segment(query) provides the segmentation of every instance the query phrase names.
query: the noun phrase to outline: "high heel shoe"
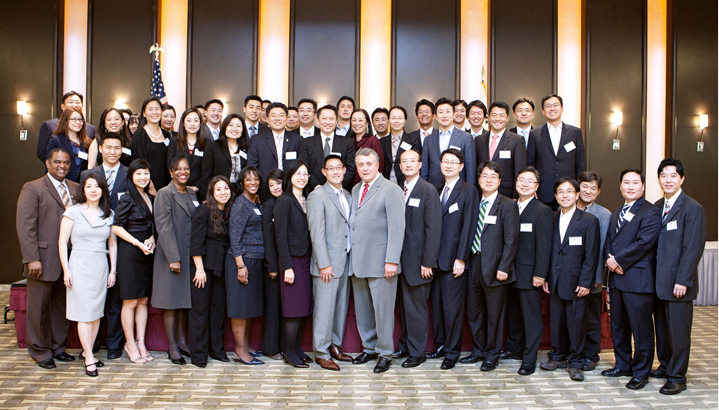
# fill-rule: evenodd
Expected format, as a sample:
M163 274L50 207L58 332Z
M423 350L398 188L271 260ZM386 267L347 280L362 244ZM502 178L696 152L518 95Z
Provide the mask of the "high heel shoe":
M284 362L296 368L309 368L309 365L306 363L301 359L301 363L297 364L293 363L287 359L287 358L283 353L283 358Z
M128 348L128 345L130 345L134 344L137 349L137 343L136 341L134 342L126 342L125 347L124 345L124 350L127 354L129 359L132 363L141 364L146 362L146 360L140 355L139 354L139 348L138 351L138 356L134 358L132 357Z
M173 364L181 365L185 365L186 363L185 359L184 359L181 355L179 359L173 359L170 354L169 350L167 351L168 357Z
M93 357L94 361L94 365L98 368L104 367L104 363L98 359L94 356ZM85 352L81 353L82 357L85 358L84 353Z
M87 369L91 366L96 366L97 368L96 364L95 363L85 364L86 369L85 372L87 376L93 377L97 377L98 376L98 372L96 367L96 369L91 371Z
M245 361L240 357L236 354L233 354L233 361L243 363L241 364L248 365L260 365L264 364L264 362L254 357L251 361L247 362Z
M148 352L148 354L144 356L142 356L147 362L155 360L154 359L154 357ZM144 346L144 340L136 340L136 343L138 343L138 352L139 350L139 343L142 342ZM146 347L145 350L147 351ZM141 352L140 354L142 355Z
M179 347L177 348L182 356L191 357L189 352Z

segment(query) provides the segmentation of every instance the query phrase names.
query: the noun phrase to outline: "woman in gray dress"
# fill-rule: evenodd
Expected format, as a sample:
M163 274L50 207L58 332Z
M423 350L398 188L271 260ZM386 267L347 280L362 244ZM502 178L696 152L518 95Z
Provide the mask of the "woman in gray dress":
M116 237L111 231L114 215L110 207L108 188L104 178L98 178L93 174L88 174L83 178L77 204L68 208L64 213L60 228L59 241L59 254L64 273L64 282L66 286L66 319L77 322L78 335L82 344L85 361L86 375L93 377L98 375L97 368L104 365L92 354L93 345L99 329L100 318L104 316L104 311L107 289L115 284L116 276L116 262L117 246ZM68 241L72 241L72 253L68 260ZM107 255L109 251L110 257L110 268L108 273Z
M154 204L155 224L157 232L157 246L154 260L151 302L154 307L164 309L164 322L168 344L168 356L174 364L187 364L181 355L189 356L186 334L187 330L187 309L191 308L191 284L190 245L191 219L195 209L199 204L195 192L186 187L190 174L189 160L181 154L173 158L170 164L171 183L158 191Z

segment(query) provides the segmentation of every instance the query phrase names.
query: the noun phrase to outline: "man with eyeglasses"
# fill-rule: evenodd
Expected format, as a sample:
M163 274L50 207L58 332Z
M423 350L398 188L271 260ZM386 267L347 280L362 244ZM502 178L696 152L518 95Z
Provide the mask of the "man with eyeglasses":
M37 156L44 165L46 161L47 146L53 133L56 129L59 123L59 114L58 117L44 122L43 123L40 128L38 141L36 151ZM60 106L60 114L65 110L69 108L74 107L82 111L83 109L83 96L75 91L69 91L62 96L62 102ZM92 140L95 136L95 127L92 125L86 122L86 133Z
M389 121L390 133L387 137L380 140L381 145L384 157L384 166L382 172L383 176L391 181L403 186L405 180L405 176L401 170L399 159L404 152L411 150L415 150L421 156L422 147L418 137L405 133L404 128L406 121L407 114L405 109L400 106L393 106L389 112Z
M568 368L570 380L583 381L584 351L586 328L585 315L588 296L594 280L600 248L599 222L595 216L577 209L576 205L579 195L579 183L574 179L563 177L554 185L555 196L560 208L554 215L552 249L549 275L543 286L544 291L551 294L550 307L551 337L552 349L548 354L548 361L540 364L541 369L549 371Z
M320 130L315 127L315 113L317 109L317 104L314 100L307 98L299 100L298 105L299 127L296 131L304 138L309 138L314 136Z
M512 109L515 119L517 125L509 130L509 131L519 135L525 140L525 149L528 144L530 131L534 128L531 124L533 117L535 107L533 101L526 98L520 98L514 102Z

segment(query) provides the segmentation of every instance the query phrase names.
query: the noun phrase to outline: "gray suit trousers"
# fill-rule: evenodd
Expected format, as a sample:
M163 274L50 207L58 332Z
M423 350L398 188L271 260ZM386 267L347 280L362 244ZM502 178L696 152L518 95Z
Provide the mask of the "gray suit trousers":
M313 320L313 349L317 358L330 359L328 351L331 344L341 347L345 330L345 326L349 299L349 287L348 276L346 272L342 275L334 278L326 285L319 276L312 276L314 301Z
M394 347L393 335L394 329L394 312L397 289L398 277L396 275L389 279L383 278L359 278L352 275L352 282L357 325L365 353L376 353L391 360Z

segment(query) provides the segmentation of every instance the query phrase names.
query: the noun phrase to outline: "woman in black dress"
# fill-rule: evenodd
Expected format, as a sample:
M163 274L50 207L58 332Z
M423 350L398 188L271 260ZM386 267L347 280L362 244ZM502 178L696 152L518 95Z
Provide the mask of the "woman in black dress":
M141 158L146 160L151 165L152 171L152 184L150 188L151 193L155 193L169 184L171 179L169 174L167 156L167 150L170 143L170 134L160 127L162 108L162 104L159 98L153 97L145 100L142 106L139 126L133 135L131 144L132 158L135 159Z
M283 183L283 194L278 198L274 209L275 231L279 261L282 313L284 320L284 341L283 352L286 362L296 367L305 368L313 361L300 349L306 317L312 313L312 291L310 271L311 251L310 240L306 212L306 196L305 191L309 178L309 169L303 161L295 160L286 168Z
M188 323L190 338L189 342L191 363L199 367L206 367L208 355L214 359L225 362L229 361L224 349L225 311L226 299L224 277L224 262L230 246L229 229L229 221L234 195L228 178L224 176L216 176L211 179L208 190L207 201L199 206L193 213L190 243L190 252L193 262L194 276L191 291L192 307L188 313Z
M263 315L263 293L264 247L262 225L262 207L259 203L258 193L262 183L261 177L258 170L252 167L245 167L240 173L239 177L242 194L235 200L231 210L230 221L230 234L231 250L226 257L225 268L225 280L227 300L227 314L231 319L232 329L236 344L233 359L245 365L257 365L265 363L256 358L258 353L250 351L248 339L251 319Z
M207 143L205 136L205 127L201 119L201 114L195 109L188 109L181 116L179 131L176 136L172 136L168 150L167 156L168 164L177 154L181 153L187 157L190 161L190 176L187 183L188 187L199 187L201 178L205 147ZM198 197L200 202L204 201L205 197L202 193L198 193ZM203 191L207 191L206 187Z
M91 169L103 163L102 156L99 150L99 137L109 133L115 133L120 134L121 138L122 150L120 161L123 165L128 166L132 160L130 147L131 139L131 134L126 124L125 116L124 112L116 108L108 108L101 114L100 123L95 129L96 135L89 147L88 152L88 169Z
M120 195L115 216L113 231L121 240L118 241L118 279L120 297L123 301L121 320L126 340L125 349L132 363L142 363L153 360L144 343L148 313L148 298L151 293L153 270L153 253L155 248L153 206L154 197L147 192L151 179L151 171L149 163L142 159L136 159L129 165L127 176L128 191Z
M200 196L206 195L207 187L211 178L218 175L223 175L229 178L235 190L236 195L240 196L241 190L236 187L242 181L239 177L240 171L246 166L249 141L246 130L244 126L244 120L240 115L234 114L230 114L223 121L220 131L220 135L217 141L208 141L203 160L202 175L200 182Z
M263 232L265 247L265 261L268 274L264 275L265 296L264 301L265 313L263 317L263 331L262 354L276 360L281 359L281 309L280 286L278 278L279 267L274 228L274 210L276 199L282 195L282 182L285 174L282 170L276 169L268 174L267 180L269 189L272 197L265 202L262 210Z

